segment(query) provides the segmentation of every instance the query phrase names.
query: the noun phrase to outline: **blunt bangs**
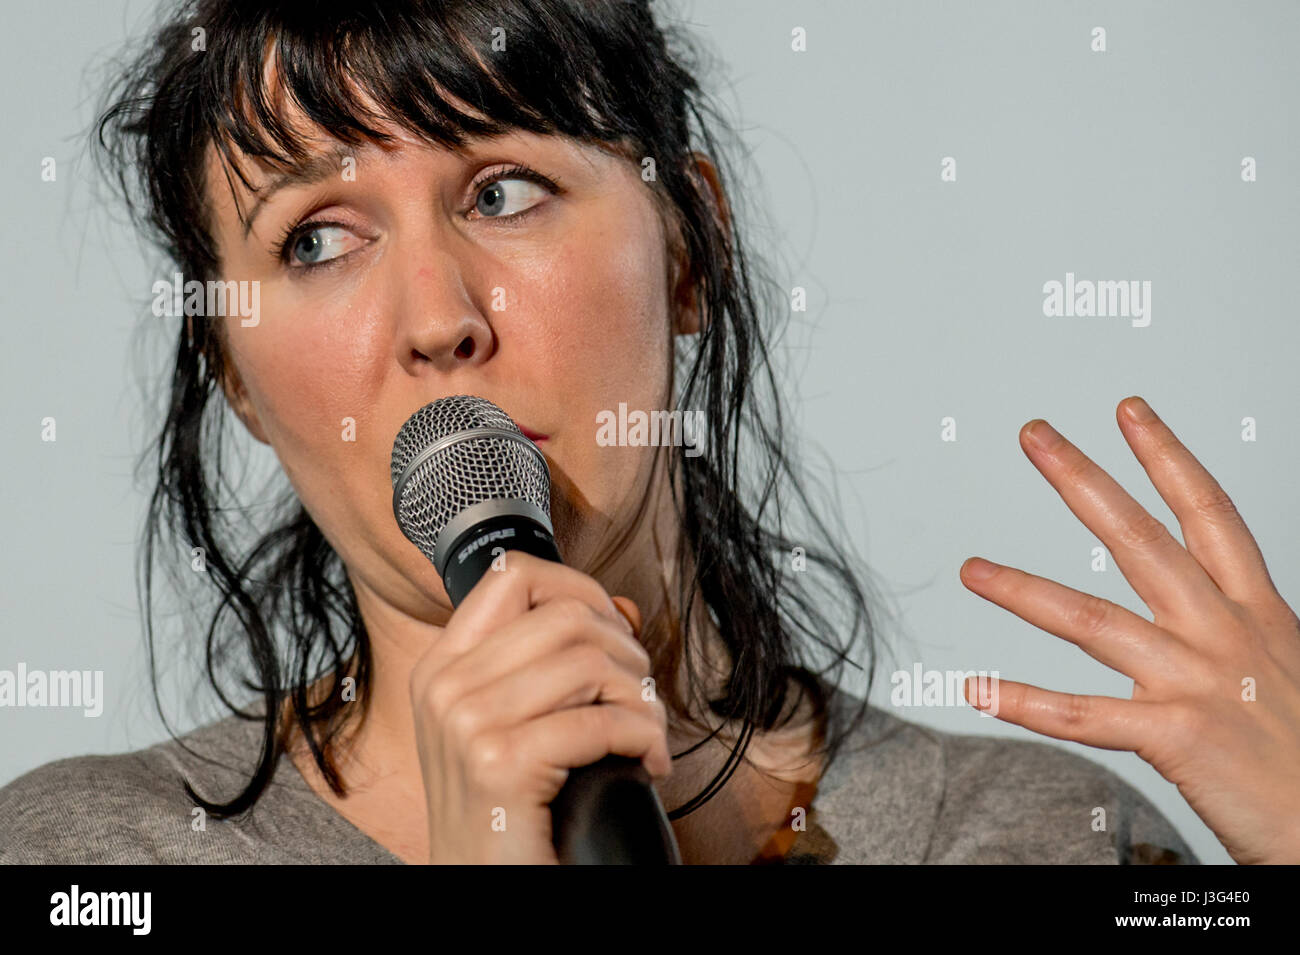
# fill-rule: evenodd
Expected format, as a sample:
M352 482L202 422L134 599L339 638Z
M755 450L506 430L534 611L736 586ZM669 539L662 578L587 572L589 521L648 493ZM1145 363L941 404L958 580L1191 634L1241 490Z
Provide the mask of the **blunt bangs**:
M496 0L456 3L416 0L375 3L220 3L192 0L182 6L161 33L160 58L133 89L125 90L101 131L101 143L112 154L112 140L144 144L147 154L114 157L117 168L175 169L175 156L187 156L185 177L150 175L156 194L132 200L130 182L122 182L131 209L183 210L178 220L147 216L170 254L199 279L212 278L219 260L207 218L203 155L193 155L196 145L215 147L225 164L251 192L254 186L230 147L289 173L308 161L321 130L346 145L387 144L393 126L433 145L455 150L471 139L520 130L542 135L559 134L633 160L652 155L662 176L689 151L690 133L679 90L695 83L683 70L664 76L662 50L647 49L644 38L655 30L648 4L634 0L576 0L566 3ZM308 126L281 108L286 97L300 110ZM112 126L145 136L113 137ZM167 127L153 126L159 116L172 119ZM192 223L205 224L197 236Z

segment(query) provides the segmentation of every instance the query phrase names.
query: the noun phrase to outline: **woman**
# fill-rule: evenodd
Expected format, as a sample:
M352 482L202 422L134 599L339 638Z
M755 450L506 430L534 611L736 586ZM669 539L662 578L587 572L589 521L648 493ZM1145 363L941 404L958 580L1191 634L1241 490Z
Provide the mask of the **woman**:
M1147 801L1102 767L1047 745L941 734L905 723L835 689L843 662L871 670L873 626L865 588L792 479L756 292L698 85L641 1L353 2L337 7L203 0L183 6L127 71L100 126L102 145L136 213L187 281L251 283L258 314L188 314L180 332L142 567L150 648L153 560L220 593L207 635L208 677L236 715L140 753L64 760L33 771L0 792L0 860L127 862L554 862L548 806L572 768L614 752L641 759L653 776L687 863L938 861L1197 861L1182 839ZM422 404L459 393L484 395L512 416L547 456L553 479L552 515L565 566L512 554L453 612L439 578L392 520L389 459L396 430ZM1296 805L1250 791L1272 761L1300 753L1299 719L1231 723L1242 751L1227 768L1179 754L1185 727L1155 708L1143 727L1096 743L1136 749L1176 783L1240 861L1265 861L1296 849L1256 812ZM225 405L277 458L294 491L280 522L245 548L220 503L221 446L204 417ZM1066 632L1064 588L1006 571L970 588L1075 640L1104 662L1128 662L1116 622ZM620 408L703 412L705 452L597 441L597 420ZM1003 683L998 716L1065 738L1082 738L1094 723L1050 724L1054 694ZM1271 639L1295 638L1295 617L1278 601L1259 605ZM1299 668L1294 645L1284 657L1258 654L1259 673L1286 673L1292 702ZM1223 615L1244 654L1260 646L1244 615ZM1130 706L1163 706L1143 682ZM1168 659L1189 659L1172 637L1156 647ZM1062 465L1033 457L1059 488ZM223 662L246 689L228 691ZM1079 490L1101 478L1076 470ZM1235 543L1209 535L1205 551Z

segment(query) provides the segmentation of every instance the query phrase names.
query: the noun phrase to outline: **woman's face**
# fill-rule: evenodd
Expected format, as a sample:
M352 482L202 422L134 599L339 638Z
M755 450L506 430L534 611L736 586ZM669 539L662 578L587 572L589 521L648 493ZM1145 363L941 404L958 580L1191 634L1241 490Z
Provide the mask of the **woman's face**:
M582 569L604 537L625 527L640 502L654 449L600 446L596 441L598 412L666 408L672 333L690 330L691 298L683 302L651 190L634 163L564 139L520 132L474 143L457 154L392 130L400 138L392 150L369 145L340 153L341 143L321 139L315 154L326 157L310 179L268 190L276 171L239 155L259 194L250 194L234 176L243 222L214 151L209 160L208 188L224 280L260 282L258 323L236 315L213 320L225 323L231 404L254 436L272 447L303 504L345 563L354 583L414 617L438 623L451 608L434 568L401 533L392 514L389 464L394 438L410 414L436 398L463 393L484 396L534 434L552 470L554 523L566 562ZM522 165L557 184L555 193L508 168Z

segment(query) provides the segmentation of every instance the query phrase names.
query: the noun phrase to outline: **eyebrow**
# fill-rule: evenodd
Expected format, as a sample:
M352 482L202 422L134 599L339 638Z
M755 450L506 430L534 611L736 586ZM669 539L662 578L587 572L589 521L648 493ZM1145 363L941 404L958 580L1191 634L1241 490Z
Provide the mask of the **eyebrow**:
M314 156L299 165L270 177L256 192L256 198L244 223L243 238L247 240L257 215L276 193L287 187L297 185L312 185L323 181L341 170L341 163L344 158L356 156L356 150L339 143L327 151Z

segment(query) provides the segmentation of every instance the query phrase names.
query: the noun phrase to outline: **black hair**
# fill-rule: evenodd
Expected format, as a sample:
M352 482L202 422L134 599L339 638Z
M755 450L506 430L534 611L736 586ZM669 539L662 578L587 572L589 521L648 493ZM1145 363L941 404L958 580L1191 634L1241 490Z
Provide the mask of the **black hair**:
M674 355L679 407L703 411L708 430L705 452L669 474L680 516L679 591L667 626L672 644L658 666L684 660L693 698L692 607L701 599L717 626L731 663L722 694L706 701L713 716L744 727L730 757L705 789L669 814L676 819L701 806L731 778L754 732L778 728L808 696L822 718L845 662L872 675L875 635L864 576L812 507L787 439L769 345L775 330L760 319L789 313L784 291L771 282L763 309L752 254L740 237L738 202L724 216L690 167L693 149L713 159L725 190L734 177L718 137L729 129L695 77L691 39L657 23L648 0L368 0L306 4L261 0L185 0L119 70L95 125L94 147L139 227L176 269L201 282L218 277L204 158L216 147L241 179L228 146L288 167L305 157L304 142L273 108L263 71L272 42L278 81L311 120L347 144L385 141L381 119L443 147L514 128L618 148L630 160L653 157L656 174L647 184L676 228L707 321L689 350ZM283 752L287 705L331 789L344 795L329 747L356 708L344 702L344 679L352 677L364 719L372 663L369 641L342 561L294 494L284 494L272 529L242 548L231 517L241 506L222 507L224 401L218 400L225 360L219 323L195 322L178 330L164 422L139 463L157 471L142 538L138 579L155 702L160 712L153 603L155 561L200 547L207 574L187 574L185 560L162 559L177 585L201 579L216 604L206 625L206 678L226 708L265 725L260 761L243 791L225 803L204 800L185 782L190 799L218 818L243 812L256 803ZM830 761L866 711L865 701L848 722L835 722L818 743ZM231 699L221 675L231 664L241 670L239 684L265 704L255 713ZM693 723L703 718L661 678L666 704ZM470 104L488 119L456 111L443 92ZM332 677L329 693L309 699L308 687Z

